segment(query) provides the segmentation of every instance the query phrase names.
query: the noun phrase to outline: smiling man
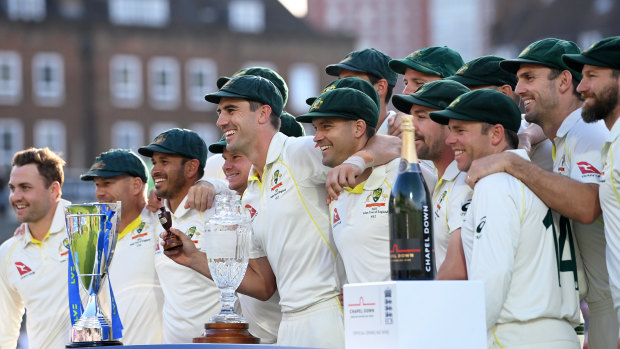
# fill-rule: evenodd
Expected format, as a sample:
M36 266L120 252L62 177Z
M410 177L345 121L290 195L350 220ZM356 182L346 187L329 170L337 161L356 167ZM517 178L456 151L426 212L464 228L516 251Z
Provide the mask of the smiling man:
M143 161L132 151L120 149L115 149L99 154L89 170L79 177L84 181L93 181L95 185L95 195L99 203L121 202L121 212L119 226L119 234L114 254L114 262L110 267L109 276L120 316L124 328L122 341L125 345L154 344L162 344L162 315L163 295L153 262L157 244L156 228L160 225L154 214L145 209L148 171ZM104 287L104 293L109 291Z
M485 289L488 348L508 348L520 346L532 349L567 348L579 348L579 342L573 327L579 323L578 298L570 294L566 298L560 283L554 244L554 229L549 208L529 189L513 176L505 173L497 173L481 179L477 184L462 227L462 236L469 280L483 280ZM431 112L430 117L436 122L449 125L450 133L446 141L453 149L458 169L467 171L474 160L488 155L507 151L514 152L527 159L527 154L522 150L514 150L518 144L517 132L521 121L519 109L509 97L495 90L481 89L464 94L455 99L445 110Z
M9 184L10 193L9 200L19 222L25 223L25 233L10 238L0 246L0 313L2 317L0 328L0 348L16 348L24 309L28 312L27 325L28 340L31 348L63 348L69 343L71 325L68 306L67 279L68 244L63 207L71 203L61 199L61 190L64 179L63 167L66 162L48 148L39 149L31 148L16 153L13 158Z
M522 181L553 210L553 218L559 230L558 246L574 246L571 250L560 252L559 260L566 261L561 273L572 279L571 284L578 284L579 294L587 303L590 311L588 342L591 347L613 347L617 345L617 320L612 308L613 304L605 258L606 242L599 201L599 177L603 166L600 151L609 132L602 121L588 124L580 118L582 101L576 89L581 77L580 71L571 68L562 61L562 54L578 54L582 51L572 42L548 37L528 45L517 58L500 61L501 68L516 75L518 80L515 91L525 103L525 120L539 125L554 147L553 172L545 170L535 164L508 153L498 154L480 161L468 173L474 182L483 174L504 170Z
M151 173L155 186L156 194L165 200L164 205L172 213L172 227L180 231L190 238L183 243L194 244L199 248L204 237L205 224L209 217L213 215L213 209L202 212L184 207L189 189L198 179L203 178L203 170L207 156L207 146L197 133L189 130L174 128L159 134L150 145L139 148L139 153L152 159L153 166ZM163 343L191 343L193 338L201 335L205 323L220 311L219 290L213 281L189 268L179 265L164 255L159 241L155 255L155 267L164 294L163 317ZM158 224L157 229L158 237L165 229Z
M618 213L620 209L620 200L618 196L618 184L620 177L618 166L619 161L614 161L614 154L620 153L618 138L620 134L620 125L617 121L620 114L620 50L620 37L616 36L603 39L580 54L568 54L563 56L563 60L572 68L583 73L583 78L577 89L585 100L582 111L582 117L586 122L596 124L602 119L611 133L604 140L602 151L602 156L604 163L601 173L598 192L605 225L605 234L607 239L606 256L607 268L609 272L609 280L618 322L620 322L620 222ZM611 335L619 334L610 329Z
M336 246L343 260L348 283L376 282L390 280L388 212L387 204L392 185L398 173L398 166L400 159L396 158L387 164L366 169L358 179L362 183L353 188L346 187L337 200L330 203L330 221ZM379 113L378 105L376 104L377 94L368 83L361 81L368 86L363 93L360 89L340 87L325 92L315 99L308 112L298 117L299 122L312 122L316 131L314 140L321 150L323 164L332 168L343 163L348 157L361 150L374 135Z

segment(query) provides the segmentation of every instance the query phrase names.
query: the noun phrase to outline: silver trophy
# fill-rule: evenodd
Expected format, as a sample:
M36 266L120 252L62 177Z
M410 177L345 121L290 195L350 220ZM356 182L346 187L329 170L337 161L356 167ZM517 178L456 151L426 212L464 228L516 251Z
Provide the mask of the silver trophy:
M251 335L248 330L249 325L244 318L235 313L234 306L236 299L235 291L243 279L249 263L249 252L251 233L250 223L246 216L242 213L240 195L217 195L215 199L215 215L208 221L203 242L203 247L207 255L208 263L213 280L220 290L221 295L220 300L222 306L219 314L211 318L209 323L205 325L205 331L202 337L193 338L195 343L259 343L260 339Z
M121 202L112 203L98 203L71 205L65 206L65 214L68 238L75 269L79 283L88 295L88 301L80 318L74 324L71 331L71 342L66 348L118 345L123 345L120 341L112 339L112 323L101 311L99 296L100 291L102 290L118 237L118 223L120 222ZM74 303L71 308L76 308Z

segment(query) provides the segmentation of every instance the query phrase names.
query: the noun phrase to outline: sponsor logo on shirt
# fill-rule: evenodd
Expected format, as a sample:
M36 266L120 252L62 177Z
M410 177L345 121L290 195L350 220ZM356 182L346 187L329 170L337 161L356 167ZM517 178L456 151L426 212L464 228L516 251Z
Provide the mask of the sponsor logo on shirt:
M337 208L334 208L333 213L333 221L332 226L335 227L341 223L341 220L338 213Z
M246 204L245 207L248 211L250 215L250 218L253 219L257 213L256 209L250 205L248 204Z
M22 262L18 262L20 261L16 262L15 261L15 265L20 275L20 276L24 277L27 275L34 274L30 267L29 267Z
M481 234L484 227L486 223L486 216L483 216L476 228L476 233L475 231L474 238L476 239L480 239L482 234Z
M439 212L441 209L442 205L441 205L443 201L447 195L448 191L446 190L444 190L441 195L437 202L434 212L435 217L438 218L440 217Z
M568 175L567 170L566 158L566 154L564 154L560 160L558 168L558 173L564 175Z
M583 176L596 176L596 177L600 176L600 172L593 166L587 162L585 161L581 161L583 162L578 162L577 165Z
M469 198L461 207L461 216L465 216L469 207L471 202L471 198Z

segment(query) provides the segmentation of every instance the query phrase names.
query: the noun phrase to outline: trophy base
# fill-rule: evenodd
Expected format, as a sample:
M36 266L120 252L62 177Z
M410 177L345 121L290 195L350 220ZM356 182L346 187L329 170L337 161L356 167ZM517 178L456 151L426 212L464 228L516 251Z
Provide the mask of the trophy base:
M168 236L164 238L164 242L163 249L166 251L170 251L183 246L182 241L178 238L176 236L172 235L173 236Z
M250 324L246 323L207 323L205 326L205 331L202 337L197 337L193 339L193 343L224 343L247 344L260 344L260 339L251 335L248 330Z
M68 344L67 344L65 348L76 348L95 347L116 346L120 346L124 345L120 341L116 340L111 340L113 341L104 341L82 342L75 342Z

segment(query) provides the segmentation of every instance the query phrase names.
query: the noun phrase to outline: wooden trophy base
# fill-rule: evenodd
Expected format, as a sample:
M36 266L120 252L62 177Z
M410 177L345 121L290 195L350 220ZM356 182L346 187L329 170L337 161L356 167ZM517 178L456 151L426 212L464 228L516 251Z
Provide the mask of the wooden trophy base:
M246 323L207 323L205 326L205 331L202 337L193 338L193 343L224 343L247 344L259 344L260 339L251 335L248 330L250 324Z

